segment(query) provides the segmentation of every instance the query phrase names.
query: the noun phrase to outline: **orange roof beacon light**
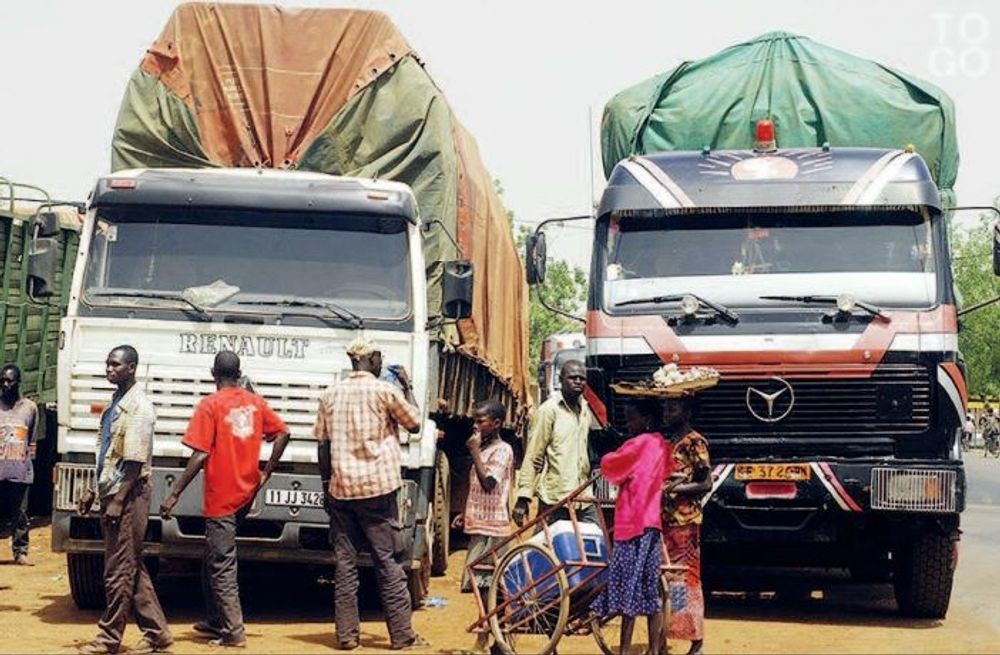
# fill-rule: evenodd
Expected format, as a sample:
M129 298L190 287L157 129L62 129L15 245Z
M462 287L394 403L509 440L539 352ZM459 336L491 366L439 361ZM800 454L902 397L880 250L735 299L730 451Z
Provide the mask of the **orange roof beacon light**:
M126 190L136 189L137 181L135 178L111 178L108 184L111 189Z
M769 119L761 119L756 123L755 134L755 145L754 150L757 152L773 152L777 150L774 122Z

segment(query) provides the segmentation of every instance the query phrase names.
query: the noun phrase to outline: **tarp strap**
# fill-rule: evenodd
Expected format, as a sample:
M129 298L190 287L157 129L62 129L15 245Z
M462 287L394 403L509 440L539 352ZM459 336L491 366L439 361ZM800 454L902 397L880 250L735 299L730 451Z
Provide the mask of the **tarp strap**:
M661 206L666 209L675 209L683 207L691 207L696 206L679 185L674 181L658 166L641 156L633 155L621 164L642 187L646 189Z
M843 204L854 205L863 205L870 204L876 196L898 173L901 169L914 155L900 150L894 150L887 153L880 158L861 176L844 197Z

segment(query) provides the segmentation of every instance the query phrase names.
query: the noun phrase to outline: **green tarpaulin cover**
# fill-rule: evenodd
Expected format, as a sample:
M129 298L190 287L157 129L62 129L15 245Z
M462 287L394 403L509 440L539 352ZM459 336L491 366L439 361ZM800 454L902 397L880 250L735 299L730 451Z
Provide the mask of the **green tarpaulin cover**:
M608 102L603 113L601 140L605 174L609 176L616 163L632 154L645 154L660 151L714 149L752 149L755 125L759 119L770 118L776 124L778 147L816 147L828 142L831 147L903 148L912 143L947 197L955 182L959 162L953 101L944 91L926 81L796 35L774 32L728 48L708 58L689 62L621 91Z

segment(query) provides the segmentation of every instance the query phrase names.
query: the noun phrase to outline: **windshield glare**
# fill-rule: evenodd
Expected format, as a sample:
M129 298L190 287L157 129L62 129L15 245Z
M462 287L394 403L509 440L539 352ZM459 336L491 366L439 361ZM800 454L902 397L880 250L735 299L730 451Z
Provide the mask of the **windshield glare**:
M782 304L759 299L765 295L827 295L850 294L861 300L889 307L926 307L937 302L936 254L931 220L914 211L852 211L824 213L723 213L611 218L605 247L604 306L611 308L621 302L654 296L693 293L730 306L757 306ZM638 304L627 311L649 311Z
M402 319L410 314L410 282L407 225L403 219L348 215L286 214L267 216L248 212L188 210L182 215L178 213L146 210L142 214L105 211L98 219L87 265L85 300L92 305L125 305L174 309L180 305L168 299L152 299L107 295L116 291L181 294L186 290L220 281L239 290L235 295L226 294L218 306L233 310L278 314L279 309L248 303L286 299L292 297L331 301L365 318Z

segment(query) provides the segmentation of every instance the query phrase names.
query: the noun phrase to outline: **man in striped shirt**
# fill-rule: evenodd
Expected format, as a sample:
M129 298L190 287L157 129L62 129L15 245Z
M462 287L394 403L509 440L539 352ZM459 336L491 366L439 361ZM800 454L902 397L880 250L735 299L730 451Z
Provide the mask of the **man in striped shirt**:
M335 579L335 620L339 650L351 650L359 646L359 634L357 552L366 542L370 550L389 631L391 649L398 650L427 644L412 628L410 599L405 571L398 557L402 554L397 493L402 484L398 430L400 425L411 433L420 432L420 416L407 372L401 368L397 374L402 390L378 378L382 365L381 352L372 341L359 337L347 348L353 371L347 378L331 386L320 398L314 433L319 442L318 454L321 475L326 493L326 508L331 520L331 534L336 562Z

